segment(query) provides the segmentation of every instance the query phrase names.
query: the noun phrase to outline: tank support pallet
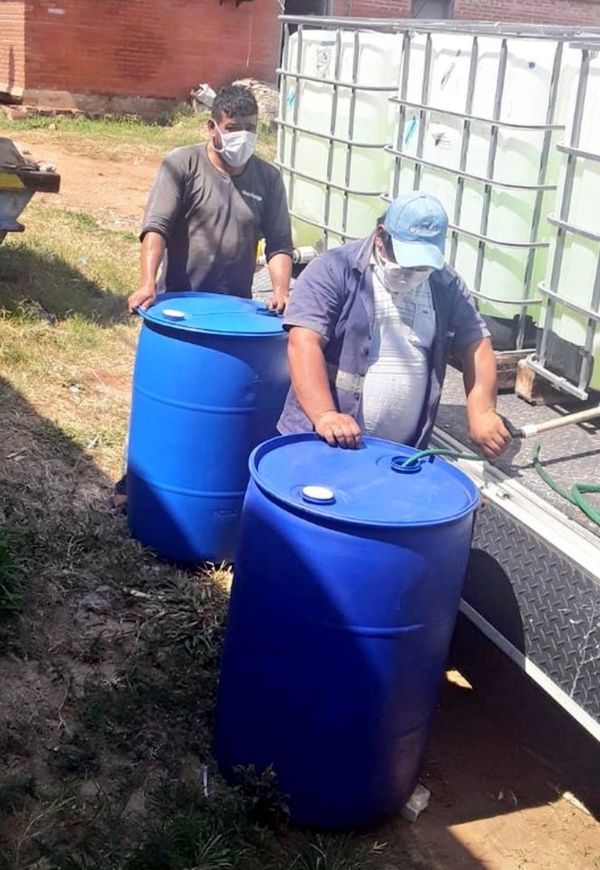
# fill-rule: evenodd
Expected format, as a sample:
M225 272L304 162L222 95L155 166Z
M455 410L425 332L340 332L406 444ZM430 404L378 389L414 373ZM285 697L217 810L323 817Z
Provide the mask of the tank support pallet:
M497 366L497 389L500 391L514 391L516 388L518 365L530 351L526 350L514 350L512 351L496 351L495 354Z
M539 405L556 403L557 399L565 400L565 393L561 391L546 379L537 373L528 366L526 359L522 359L517 362L514 390L518 396L533 405Z

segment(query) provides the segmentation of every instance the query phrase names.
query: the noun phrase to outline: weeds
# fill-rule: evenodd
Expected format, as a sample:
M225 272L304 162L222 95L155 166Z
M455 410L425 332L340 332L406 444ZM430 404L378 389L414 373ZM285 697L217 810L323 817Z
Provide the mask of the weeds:
M31 535L24 533L20 534L0 529L0 616L14 615L22 611L24 603L24 587L23 578L26 568L31 556L34 544Z
M207 138L206 123L209 117L209 112L193 113L187 106L182 106L172 112L165 113L152 122L134 116L112 117L108 116L94 119L84 117L32 115L10 122L10 135L16 138L20 132L27 134L27 141L57 141L77 153L112 160L126 160L141 154L159 156L171 149L194 144ZM275 153L276 134L261 122L256 153L268 160L272 160Z

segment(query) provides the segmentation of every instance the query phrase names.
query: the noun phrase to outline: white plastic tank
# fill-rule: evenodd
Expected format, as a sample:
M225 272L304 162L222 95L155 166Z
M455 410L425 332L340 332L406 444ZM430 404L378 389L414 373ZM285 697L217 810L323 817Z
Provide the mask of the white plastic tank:
M402 35L369 31L305 29L290 35L283 59L283 70L311 77L310 80L284 76L281 87L281 117L284 123L279 130L279 161L287 191L292 218L294 244L330 247L368 234L385 208L380 196L387 191L391 160L384 147L392 138L396 110L389 100L397 88L401 57ZM353 146L327 138L332 134L339 139L361 143ZM346 84L357 83L355 94ZM349 189L346 208L344 187ZM295 130L285 124L295 124L301 130ZM336 80L343 84L337 87L332 82Z
M599 288L594 299L594 290L600 280L600 77L600 53L590 52L589 70L582 66L581 73L586 80L579 133L573 99L565 141L570 146L588 154L576 157L570 196L564 185L568 183L567 154L561 153L562 168L559 183L559 191L554 216L561 219L561 205L564 210L562 216L565 223L597 238L568 231L564 234L564 247L557 252L560 237L555 227L545 284L564 301L600 312ZM544 309L541 326L552 335L546 338L547 359L542 361L556 373L572 382L578 381L576 370L582 363L581 350L585 345L589 327L588 317L559 302L555 304L552 316ZM596 323L591 349L593 356L587 387L600 392L600 324ZM583 54L579 51L579 61Z
M536 287L546 268L547 248L528 249L529 242L548 242L551 235L543 217L554 202L555 192L543 193L537 229L534 221L537 191L528 188L557 182L558 162L553 154L558 132L551 133L545 177L542 162L545 130L524 129L510 124L546 126L557 44L554 40L507 38L503 49L503 37L434 31L430 36L431 54L428 90L422 86L427 72L427 33L417 33L411 39L406 100L440 108L440 112L421 113L417 107L405 107L405 124L400 151L452 170L460 170L462 149L466 148L463 171L478 178L494 180L489 192L484 182L466 177L460 182L458 174L422 164L419 182L415 180L415 163L401 159L396 193L418 188L438 195L448 211L451 222L468 232L458 234L452 263L472 289L496 301L480 298L478 303L482 314L512 321L523 309L517 302L537 295ZM554 125L565 119L573 68L563 58L555 108ZM466 143L463 136L464 114L502 122L495 128L485 121L471 120ZM481 241L466 233L470 232L504 244L486 243L482 264L480 255ZM499 113L497 109L498 77L504 63L505 67ZM533 321L537 320L538 306L527 307ZM460 211L455 210L461 182L463 187ZM486 195L490 196L487 223L484 215ZM469 81L473 92L469 107ZM515 248L507 242L524 245Z

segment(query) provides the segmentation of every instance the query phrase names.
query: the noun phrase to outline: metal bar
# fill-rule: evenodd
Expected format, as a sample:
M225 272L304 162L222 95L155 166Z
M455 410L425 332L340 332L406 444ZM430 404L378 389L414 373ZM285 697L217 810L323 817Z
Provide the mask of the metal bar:
M411 39L409 34L405 33L403 37L402 66L402 74L400 88L400 92L403 97L407 95L411 47ZM396 134L396 151L399 152L402 147L405 133L406 119L405 105L400 104L398 120L398 126ZM394 167L391 193L394 198L398 195L399 184L401 168L401 161L396 158L393 162Z
M572 40L585 42L587 47L596 46L596 40L600 40L600 28L538 24L539 25L507 22L498 23L492 22L473 22L454 20L433 20L402 18L371 18L324 16L283 15L279 18L288 23L310 25L314 28L324 29L334 27L342 27L346 29L362 29L392 31L398 30L463 33L529 39L550 39L566 42Z
M345 190L343 198L342 211L342 230L345 232L347 228L348 210L349 202L349 191L351 172L352 144L351 144L354 133L354 126L356 110L356 87L351 90L348 125L348 136L349 142L346 146L344 180L345 178ZM359 32L355 31L354 36L353 47L354 53L353 57L352 78L353 83L357 85L360 53Z
M555 51L546 112L546 121L548 128L544 134L538 172L538 184L543 184L546 178L550 149L552 142L552 124L555 112L563 53L562 43L557 43ZM543 205L543 192L538 191L535 198L530 230L530 241L537 241ZM528 299L531 293L531 284L535 261L535 252L532 248L528 254L523 283L523 299ZM528 311L526 307L520 312L515 346L517 350L522 350L526 340L527 320Z
M361 91L370 92L395 93L396 87L368 85L357 85L350 82L340 81L336 81L335 79L323 78L286 70L282 68L277 68L276 73L281 76L293 78L297 80L314 82L320 84L328 84L333 86L346 88L351 90L360 88Z
M565 125L534 124L524 124L502 121L498 119L491 118L450 110L425 103L419 103L391 96L390 101L414 108L461 119L466 119L484 124L510 129L537 131L555 130L560 131L565 129Z
M278 80L280 99L279 114L282 118L288 107L287 103L289 94L288 80L280 76ZM289 28L284 22L280 20L282 31L282 66L287 67L289 63ZM278 123L277 130L277 162L283 162L284 158L286 138L286 129L283 124ZM290 189L288 189L288 198L291 203L291 187L292 181L290 178ZM296 135L292 131L291 136Z
M296 82L293 94L294 98L292 114L293 124L297 127L300 101L300 84L297 80ZM300 24L297 29L296 60L296 66L299 71L301 67L303 44L303 28ZM292 138L290 148L290 161L292 166L295 165L297 144L297 132L294 128L292 132ZM294 185L295 177L294 172L290 175L288 195L290 205L293 204Z
M467 91L465 102L465 113L470 116L473 104L479 53L479 45L477 36L473 36ZM471 132L471 122L470 117L464 115L461 138L461 151L459 161L459 173L465 173L467 164ZM460 226L465 183L465 175L457 175L457 181L454 212L454 226ZM451 235L450 260L451 265L454 266L457 254L459 238L459 234L454 230Z
M582 351L583 357L578 387L582 389L587 387L590 379L594 362L594 341L597 325L600 320L600 313L598 318L588 318L586 330L586 335ZM600 257L597 262L591 302L591 310L600 312Z
M558 218L552 214L548 214L547 219L550 224L567 232L595 242L600 242L600 234L580 227Z
M486 234L482 234L474 232L453 224L449 224L449 229L460 234L474 239L480 242L491 245L495 247L505 247L517 249L524 249L528 250L549 248L549 243L545 242L512 242L495 239Z
M345 240L355 241L364 237L354 235L347 233L318 221L313 220L290 209L289 212L290 216L310 225L323 230L327 233L335 234Z
M599 46L597 42L594 42L586 40L583 34L578 41L571 43L569 47L580 50L584 50L592 52L599 50ZM593 30L594 32L598 29L594 28Z
M583 401L587 400L589 396L588 392L579 388L563 377L556 374L548 369L540 362L532 356L526 358L526 366L543 377L551 383L558 389L571 395Z
M499 120L501 112L507 63L508 48L506 39L502 39L496 84L496 90L494 98L493 117ZM487 234L491 204L491 199L494 185L489 181L484 187L480 231L482 237ZM498 126L491 126L486 175L489 180L493 178L498 142ZM478 245L477 259L473 284L473 289L481 293L481 283L485 253L485 241L481 240Z
M377 197L382 197L381 191L365 191L353 188L346 188L344 185L315 176L305 172L297 170L290 165L276 161L276 165L282 170L296 176L319 184L325 187L329 187L336 190L345 191L356 196Z
M560 152L568 155L570 154L577 157L592 161L600 162L600 153L591 152L577 148L564 144L556 144L556 150Z
M337 113L339 93L339 87L338 83L340 78L342 49L341 38L341 30L337 28L335 36L335 47L334 78L335 82L332 86L332 95L330 117L330 134L334 136L337 124ZM328 149L326 174L327 182L325 192L325 203L323 220L325 225L329 225L330 212L331 208L331 193L332 189L331 185L335 152L335 148L331 147ZM324 240L325 242L325 248L328 248L328 231L326 231Z
M532 306L541 304L543 300L533 298L517 300L512 300L490 296L480 291L470 290L471 295L477 298L494 303L504 305L512 305L521 307L526 306Z
M600 311L571 301L565 298L549 288L543 280L538 283L538 290L546 297L553 300L553 304L559 303L563 307L579 313L596 322L600 322ZM540 356L541 359L541 351Z
M385 142L369 143L351 139L318 131L288 122L278 117L275 122L279 126L295 130L319 138L326 139L329 141L362 148L371 148L381 150L388 144Z
M524 185L498 181L492 178L479 176L459 170L417 157L391 147L392 146L385 146L384 150L388 152L413 162L417 163L473 181L494 187L512 190L537 191L552 191L557 189L557 185Z
M431 74L432 58L432 38L429 32L426 39L424 66L421 95L422 103L426 104L429 100L429 90ZM417 155L422 156L424 147L425 133L426 111L422 109L419 112L419 120L417 150ZM414 189L419 191L421 179L421 164L415 161L414 168Z
M545 362L547 349L548 335L552 329L555 307L555 300L560 298L555 292L559 282L567 230L560 224L557 228L556 241L550 277L548 296L544 310L543 327L538 356L543 367ZM583 49L575 100L575 106L569 145L578 149L586 97L590 63L590 52ZM566 223L569 215L577 158L573 153L568 153L558 221Z

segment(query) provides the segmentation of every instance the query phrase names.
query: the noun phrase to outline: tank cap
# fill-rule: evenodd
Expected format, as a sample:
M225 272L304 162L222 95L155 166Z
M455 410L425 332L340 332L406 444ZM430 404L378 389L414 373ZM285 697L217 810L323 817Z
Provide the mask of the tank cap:
M320 485L306 485L301 489L303 501L314 504L333 504L335 501L335 496L333 491L328 487Z
M171 320L175 321L179 321L184 320L186 316L185 312L177 309L169 308L164 308L162 312L163 316Z
M407 465L405 463L411 458L411 454L402 454L391 457L390 464L391 468L394 472L408 474L416 473L420 471L425 460L423 459L419 459Z

